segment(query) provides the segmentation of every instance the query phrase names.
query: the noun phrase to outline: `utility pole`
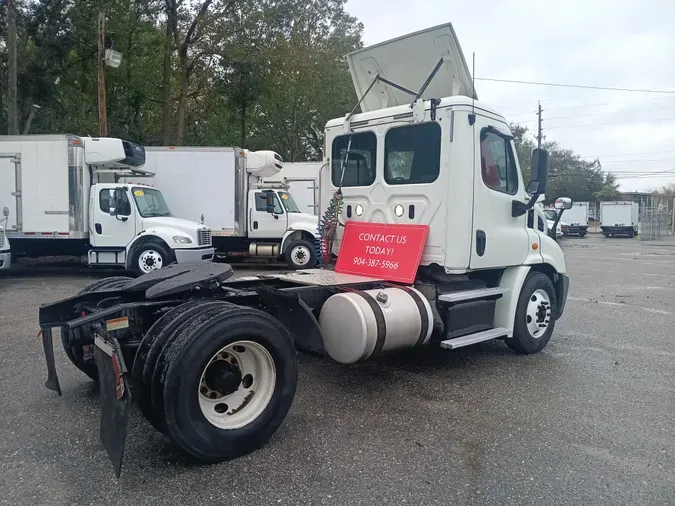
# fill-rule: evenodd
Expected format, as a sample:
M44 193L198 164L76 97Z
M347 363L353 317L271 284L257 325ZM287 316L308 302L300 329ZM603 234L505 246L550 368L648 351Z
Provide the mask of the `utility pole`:
M98 21L98 95L99 117L99 135L105 138L108 134L105 80L105 12L101 6Z
M538 117L537 123L538 123L536 140L537 138L537 147L541 149L542 141L545 138L542 134L542 110L540 100L538 103L537 119Z
M8 122L8 135L19 135L18 109L17 92L17 43L16 10L16 0L7 0L7 35L8 65L8 104L7 108Z

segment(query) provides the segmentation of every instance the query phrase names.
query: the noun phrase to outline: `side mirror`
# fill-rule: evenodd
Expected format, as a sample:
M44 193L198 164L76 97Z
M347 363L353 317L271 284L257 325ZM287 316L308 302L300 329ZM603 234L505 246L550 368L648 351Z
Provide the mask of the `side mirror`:
M571 198L559 198L555 200L554 206L555 208L561 210L566 210L571 209L572 205L572 201Z
M541 203L545 201L545 194L540 194L537 199L536 202L537 203Z
M528 193L532 195L537 194L544 194L546 190L548 177L549 165L549 154L547 150L540 148L535 148L532 153L531 162L531 175L530 182L527 188Z
M270 214L274 214L275 204L275 197L273 192L271 191L267 191L266 194L266 212Z
M113 199L111 203L110 212L111 216L127 216L131 214L130 209L126 209L124 205L127 202L125 198L126 194L126 190L120 187L114 189L114 194Z

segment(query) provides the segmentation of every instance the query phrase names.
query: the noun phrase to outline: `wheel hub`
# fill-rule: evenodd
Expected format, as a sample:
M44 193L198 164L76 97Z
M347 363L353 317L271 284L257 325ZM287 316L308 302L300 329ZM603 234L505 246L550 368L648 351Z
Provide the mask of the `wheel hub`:
M533 338L538 338L545 334L550 324L551 320L552 310L549 295L543 290L539 289L532 294L528 303L526 315L526 322L529 333Z
M242 381L242 374L238 367L222 359L211 364L207 369L204 376L204 383L207 388L218 393L220 397L224 397L233 393L238 389Z
M310 253L305 246L299 246L294 249L292 255L294 262L298 265L305 265L309 261Z

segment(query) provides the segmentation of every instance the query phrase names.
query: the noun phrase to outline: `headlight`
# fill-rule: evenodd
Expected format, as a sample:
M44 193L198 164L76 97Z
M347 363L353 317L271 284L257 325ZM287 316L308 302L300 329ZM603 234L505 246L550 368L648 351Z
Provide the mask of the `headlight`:
M404 206L400 204L397 204L394 209L394 214L398 217L402 217L404 213Z
M364 212L364 208L362 204L357 204L355 207L355 212L357 216L362 216Z
M181 236L174 236L173 239L174 242L180 244L190 244L193 242L192 241L189 237Z

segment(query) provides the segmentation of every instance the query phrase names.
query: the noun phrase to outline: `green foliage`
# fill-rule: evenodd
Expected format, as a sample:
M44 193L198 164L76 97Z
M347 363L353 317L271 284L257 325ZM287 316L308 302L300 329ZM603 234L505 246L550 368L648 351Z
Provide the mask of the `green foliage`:
M170 139L176 140L182 103L183 143L190 145L232 145L253 149L275 149L288 161L315 159L321 157L324 125L329 119L344 115L354 104L355 99L344 55L361 46L362 25L345 11L346 0L212 0L199 18L204 2L138 0L130 1L112 0L105 2L107 45L124 54L120 68L106 68L107 108L109 135L126 138L147 145L163 144L164 54L168 19L170 23L169 70ZM19 87L20 127L22 131L33 105L39 105L31 125L31 133L69 132L81 135L98 135L97 26L99 3L82 0L19 0ZM0 131L6 132L6 46L0 43ZM6 35L4 19L0 8L0 40Z
M612 174L603 172L598 160L591 162L583 159L571 150L560 147L556 142L544 142L542 147L548 150L550 154L549 180L546 195L546 203L550 203L560 197L569 197L576 201L615 200L619 195L619 185L615 178ZM531 151L535 146L534 142L528 136L528 129L520 125L511 125L511 129L524 180L528 183Z

